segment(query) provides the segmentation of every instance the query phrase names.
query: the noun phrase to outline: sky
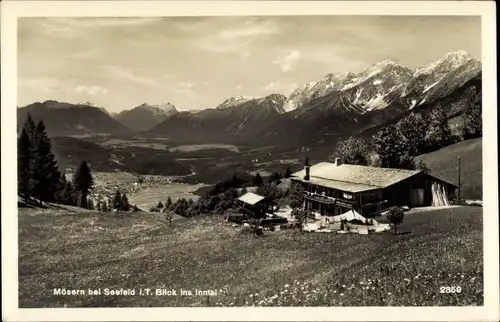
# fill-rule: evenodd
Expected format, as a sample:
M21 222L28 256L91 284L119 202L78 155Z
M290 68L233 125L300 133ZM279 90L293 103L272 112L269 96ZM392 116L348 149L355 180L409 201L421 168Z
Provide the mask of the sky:
M215 107L227 98L238 95L260 97L275 93L288 95L299 86L322 78L328 73L360 72L380 61L388 59L414 69L438 60L451 51L464 50L477 59L481 59L481 32L480 17L459 16L264 16L227 17L52 18L20 18L18 22L18 105L23 106L37 101L54 100L76 103L88 101L114 112L132 108L146 102L150 104L172 103L180 110L195 110Z

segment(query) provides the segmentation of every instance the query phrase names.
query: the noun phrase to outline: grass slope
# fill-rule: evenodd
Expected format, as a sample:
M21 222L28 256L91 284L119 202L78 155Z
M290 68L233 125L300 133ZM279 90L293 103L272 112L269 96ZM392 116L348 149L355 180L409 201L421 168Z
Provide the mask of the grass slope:
M431 169L431 173L439 177L452 183L457 184L457 159L459 155L461 159L461 194L462 198L475 199L482 199L483 184L482 183L482 139L478 138L457 143L434 152L419 156L416 160L421 160Z
M19 209L19 304L20 308L37 307L86 307L233 306L256 305L322 306L361 305L379 306L394 305L483 305L482 207L459 207L407 215L401 230L412 230L413 234L396 236L389 234L365 235L348 235L312 233L301 233L297 231L266 232L263 237L255 238L222 221L220 217L203 217L193 220L178 220L170 228L161 215L139 213L122 216L84 211ZM217 290L217 296L93 296L57 296L53 294L53 288L80 289L114 288L157 289L208 289ZM461 286L461 293L452 295L439 293L442 286Z

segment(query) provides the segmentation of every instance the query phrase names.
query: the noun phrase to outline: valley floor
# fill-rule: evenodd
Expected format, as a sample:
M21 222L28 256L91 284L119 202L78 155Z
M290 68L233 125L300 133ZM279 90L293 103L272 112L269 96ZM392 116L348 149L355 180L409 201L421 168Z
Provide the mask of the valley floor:
M398 236L390 234L356 235L305 233L288 230L265 232L264 237L254 237L241 231L217 216L188 219L177 217L171 228L161 214L137 213L122 215L80 211L76 208L40 209L19 208L19 307L122 307L283 305L288 306L376 306L483 305L482 207L456 207L406 215L401 230L413 233ZM88 289L136 289L136 296L53 295L56 287L88 292ZM169 294L142 296L138 295L140 289L177 290L177 297ZM441 287L461 287L460 293L450 294L442 293ZM217 296L197 296L195 289L215 291ZM192 291L192 296L179 296L180 289Z

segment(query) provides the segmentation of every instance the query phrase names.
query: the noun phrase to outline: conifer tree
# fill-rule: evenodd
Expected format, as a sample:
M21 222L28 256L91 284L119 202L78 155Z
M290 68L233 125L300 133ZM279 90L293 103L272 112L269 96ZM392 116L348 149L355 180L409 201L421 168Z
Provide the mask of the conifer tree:
M465 108L462 113L463 124L462 133L464 139L476 138L482 136L482 108L481 93L475 93L471 90L469 93L468 101L467 99Z
M252 183L253 183L254 186L259 186L263 184L263 180L259 172L257 172L257 173L253 179Z
M171 197L169 196L166 201L165 206L164 204L165 209L169 209L171 208L173 203Z
M51 151L51 142L47 135L44 123L41 120L37 125L35 130L33 139L34 145L32 162L33 180L33 195L39 199L41 205L43 201L54 201L59 192L60 186L60 180L61 174L54 156Z
M35 135L36 125L32 118L30 114L28 114L24 125L24 129L25 129L27 134L30 139L34 139ZM35 142L32 142L32 146L33 144Z
M284 178L288 178L292 176L293 173L290 167L291 166L287 166L287 167L285 171Z
M80 197L80 201L81 207L86 208L88 207L87 202L87 198L91 191L94 187L94 180L89 166L86 161L82 161L79 167L76 171L73 179L74 183L75 190L79 193Z
M62 200L63 204L75 206L77 204L76 199L76 193L72 182L68 181L67 181L63 190L62 195Z
M127 195L125 193L122 195L121 204L121 210L126 211L128 211L130 208L130 206Z
M33 154L33 150L27 130L24 127L18 140L18 193L23 197L26 202L28 202L31 193L32 185L32 175L31 166Z
M273 172L269 179L269 182L279 181L281 179L281 175L277 172Z
M122 198L120 190L118 189L115 194L112 205L112 209L120 210L122 207Z
M104 212L108 212L109 210L108 206L108 202L104 200L105 201L102 201L101 207L101 211Z

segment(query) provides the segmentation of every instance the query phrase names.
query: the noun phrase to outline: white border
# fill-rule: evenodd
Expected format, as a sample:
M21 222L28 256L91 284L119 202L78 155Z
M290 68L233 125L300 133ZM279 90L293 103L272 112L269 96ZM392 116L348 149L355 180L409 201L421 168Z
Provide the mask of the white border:
M294 321L298 320L319 321L337 320L350 321L408 321L412 320L427 321L445 320L452 321L499 321L498 204L497 155L496 43L495 8L494 1L359 1L340 1L336 2L322 1L230 1L40 1L1 1L1 80L2 90L1 105L2 243L2 318L7 321L112 321L131 320L144 321L177 320L242 321L246 320L265 321ZM17 50L17 17L54 16L196 16L219 15L320 15L478 15L482 17L483 106L483 119L484 133L483 137L484 227L484 307L451 307L383 308L376 307L348 308L136 308L104 309L18 309L17 225L16 166L16 152Z

